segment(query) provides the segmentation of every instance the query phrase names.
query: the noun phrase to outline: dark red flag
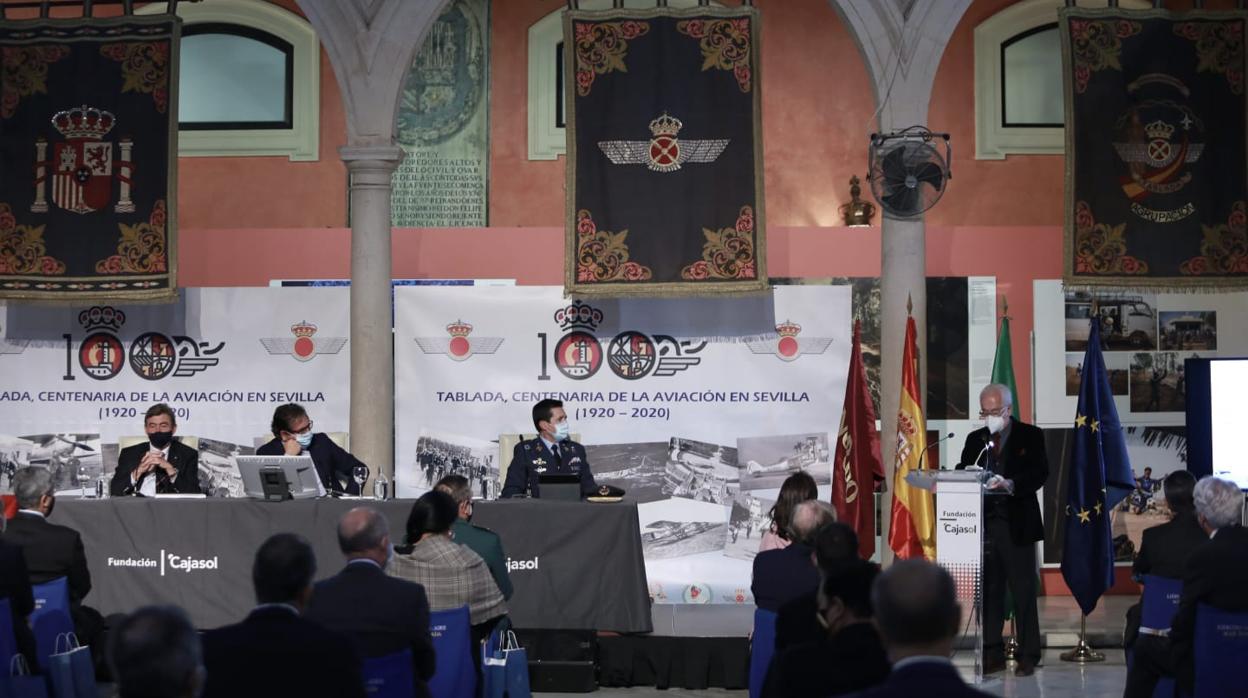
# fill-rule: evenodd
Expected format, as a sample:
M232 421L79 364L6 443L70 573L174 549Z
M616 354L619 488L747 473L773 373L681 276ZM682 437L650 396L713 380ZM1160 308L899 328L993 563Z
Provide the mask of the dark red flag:
M884 480L876 420L861 354L860 335L860 322L855 322L852 351L849 366L844 406L837 438L833 468L831 501L837 512L838 520L852 526L858 535L860 556L869 559L875 552L875 525L874 492L876 482Z

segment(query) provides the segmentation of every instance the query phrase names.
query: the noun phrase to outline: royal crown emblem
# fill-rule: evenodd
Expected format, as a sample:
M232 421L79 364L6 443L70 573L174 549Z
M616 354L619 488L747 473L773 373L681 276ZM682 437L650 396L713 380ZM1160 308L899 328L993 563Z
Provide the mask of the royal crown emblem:
M615 140L598 142L599 149L615 165L644 164L652 171L664 173L674 172L687 162L698 163L713 163L730 143L729 139L692 140L682 141L676 136L685 125L681 120L664 112L650 122L649 126L652 136L649 141L633 140Z
M135 207L131 199L133 142L125 137L118 144L120 156L114 173L114 143L105 140L116 125L115 115L106 110L83 105L55 113L51 119L52 126L66 140L53 144L52 158L48 160L48 142L41 137L35 142L35 196L30 211L37 213L47 212L47 182L50 168L52 186L51 197L53 204L80 215L105 209L113 199L112 183L115 178L120 182L120 198L114 209L118 213L134 213Z
M459 318L445 326L448 337L418 337L414 340L425 354L444 354L454 361L465 361L475 354L494 354L505 339L499 337L469 337L474 329L473 325Z
M321 354L338 354L347 342L347 337L316 337L318 326L310 321L302 320L289 326L292 338L261 338L260 342L270 355L288 355L300 362L307 362Z

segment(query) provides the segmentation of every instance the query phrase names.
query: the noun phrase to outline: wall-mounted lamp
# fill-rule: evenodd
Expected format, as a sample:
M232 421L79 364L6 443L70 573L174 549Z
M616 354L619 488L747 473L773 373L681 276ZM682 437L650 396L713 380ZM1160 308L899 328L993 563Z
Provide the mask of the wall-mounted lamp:
M855 175L849 179L851 200L838 208L847 227L866 227L871 225L875 210L875 206L871 203L860 199L861 191L859 178Z

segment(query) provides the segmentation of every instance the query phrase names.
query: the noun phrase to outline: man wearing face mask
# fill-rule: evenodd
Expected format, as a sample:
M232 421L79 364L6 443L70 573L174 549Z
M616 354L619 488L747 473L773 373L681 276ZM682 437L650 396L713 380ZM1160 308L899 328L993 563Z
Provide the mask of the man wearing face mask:
M539 432L537 438L520 442L514 449L501 496L505 498L523 495L526 490L535 498L540 497L539 477L544 474L574 474L580 477L581 491L583 495L593 494L598 488L593 477L584 447L580 444L570 440L570 425L561 401L546 399L537 403L532 410L533 423Z
M110 486L111 496L173 494L201 494L198 475L198 451L172 439L177 429L176 417L172 408L166 404L160 403L150 407L145 414L144 426L148 441L120 450L117 467Z
M290 403L276 407L271 426L271 430L275 438L256 449L256 455L269 456L287 456L310 455L326 492L344 492L350 495L360 495L359 487L353 480L354 467L364 465L351 454L332 441L325 433L313 432L313 422L300 404Z
M1035 543L1043 539L1043 524L1036 494L1047 480L1048 468L1043 432L1038 428L1012 418L1013 397L1007 385L989 384L980 393L981 417L987 425L968 434L958 469L974 465L992 473L986 484L984 503L984 594L983 598L984 674L1005 669L1004 647L1002 638L1007 584L1013 599L1019 647L1016 676L1028 676L1033 674L1041 654L1037 601L1038 588Z

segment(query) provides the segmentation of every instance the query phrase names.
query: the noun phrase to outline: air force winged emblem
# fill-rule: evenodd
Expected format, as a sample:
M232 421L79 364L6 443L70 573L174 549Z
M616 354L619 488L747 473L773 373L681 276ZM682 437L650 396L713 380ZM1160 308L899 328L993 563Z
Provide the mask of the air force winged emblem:
M309 361L319 354L338 354L347 342L347 337L314 337L318 329L316 325L306 321L302 321L290 327L293 338L261 338L260 342L269 353L275 355L283 354L292 356L296 360L302 362Z
M650 122L649 126L653 137L648 141L611 140L599 142L598 146L610 161L617 165L644 164L652 171L667 173L679 170L685 162L710 163L717 159L729 143L730 139L688 140L682 141L676 137L683 126L682 121L665 113Z
M823 354L832 342L832 338L816 338L810 337L798 339L797 335L801 333L801 326L789 320L775 326L779 336L778 340L755 341L748 342L749 347L754 354L772 354L783 361L790 362L795 360L803 354Z
M445 354L454 361L465 361L474 354L494 354L505 339L501 337L486 337L468 338L474 327L460 319L446 326L449 337L418 337L414 340L425 354Z

